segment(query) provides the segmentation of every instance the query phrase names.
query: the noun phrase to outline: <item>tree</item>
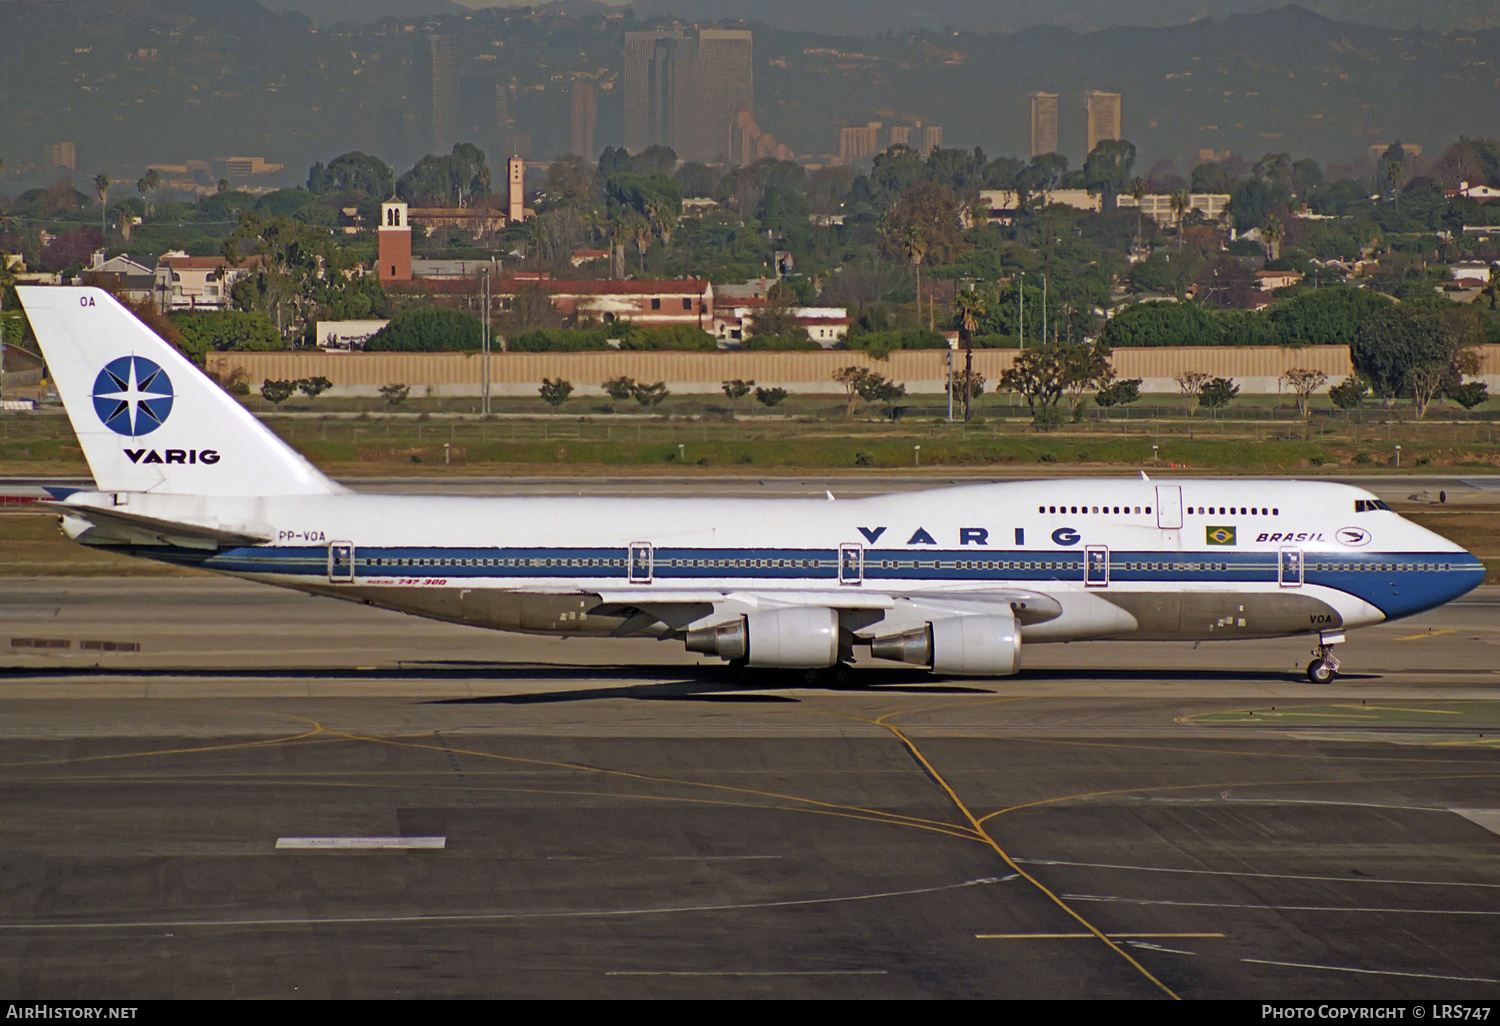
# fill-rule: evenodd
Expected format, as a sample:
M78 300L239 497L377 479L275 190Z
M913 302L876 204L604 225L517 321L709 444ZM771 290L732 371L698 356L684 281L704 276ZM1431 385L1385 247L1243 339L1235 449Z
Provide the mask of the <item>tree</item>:
M660 404L670 394L665 382L659 381L650 385L639 383L632 385L630 394L641 406L649 408Z
M1136 202L1137 227L1135 243L1139 245L1143 242L1142 223L1142 199L1150 192L1146 181L1138 175L1130 179L1127 191Z
M1139 400L1140 396L1139 387L1144 379L1117 379L1100 388L1095 395L1095 404L1106 408L1118 405L1129 405Z
M1299 416L1305 421L1309 416L1311 395L1327 381L1327 375L1314 369L1294 368L1289 370L1282 376L1281 381L1293 392Z
M101 173L95 176L93 184L101 206L101 236L105 235L107 231L106 219L108 194L112 183L106 174Z
M1055 407L1069 385L1067 355L1064 350L1073 347L1066 344L1052 343L1030 348L1020 353L1010 368L1002 374L999 384L1002 389L1022 395L1032 413L1034 421L1042 419L1047 411Z
M1171 203L1177 235L1179 253L1182 249L1183 235L1186 214L1191 208L1191 197L1185 190L1178 190L1171 195Z
M205 354L211 351L272 351L286 348L285 342L268 316L260 312L224 311L220 312L194 311L171 315L171 320L182 340L181 347L184 353L201 363Z
M1189 399L1189 415L1195 412L1201 401L1202 390L1209 377L1207 373L1195 371L1188 371L1176 377L1175 381L1179 386L1181 393Z
M734 379L723 381L721 385L722 391L731 402L737 403L740 399L749 394L756 384L753 380Z
M914 268L915 276L916 315L919 328L921 323L921 264L927 249L924 232L920 226L908 225L901 229L899 236L899 248Z
M364 348L368 352L396 351L405 352L473 351L483 347L481 319L462 311L436 307L411 309L395 317L367 341Z
M391 168L378 158L359 151L351 151L334 158L327 167L317 162L309 170L307 189L314 195L333 193L361 193L368 197L384 200L394 192L394 176Z
M623 401L631 397L636 384L633 378L622 376L617 378L607 380L600 385L612 400Z
M291 397L295 390L295 384L291 381L266 379L260 389L261 396L276 407Z
M331 388L333 383L328 378L321 376L300 379L295 382L299 390L310 399L315 399L324 392Z
M920 228L925 256L933 262L948 262L966 248L957 199L951 189L937 182L925 181L911 186L893 206L884 223L889 255L909 255L905 242L908 228Z
M550 405L555 408L560 407L569 397L573 390L572 383L560 378L555 380L544 378L539 390L541 397Z
M1240 392L1240 387L1228 379L1220 377L1214 377L1203 383L1198 394L1198 400L1203 407L1211 410L1215 410L1225 407Z
M881 402L887 404L887 411L891 419L895 419L894 401L907 393L904 385L889 381L884 376L877 373L867 372L857 385L857 390L860 397L868 403Z
M841 384L846 390L847 401L846 418L852 418L859 398L861 385L873 373L865 368L857 366L846 366L834 372L833 379Z
M961 402L983 395L987 380L982 373L966 369L953 374L951 396Z
M1261 230L1267 245L1270 260L1275 261L1280 259L1280 245L1286 234L1285 228L1280 219L1273 215L1267 218Z
M154 168L149 168L145 174L136 184L137 190L145 197L146 211L148 215L153 212L154 206L152 196L161 183L161 177L159 171Z
M1490 398L1486 384L1482 382L1469 382L1450 387L1446 391L1446 396L1466 410L1470 410L1486 401Z
M1332 387L1328 393L1330 400L1340 409L1347 410L1357 408L1370 390L1366 383L1354 375L1350 375L1341 383Z
M1133 165L1136 155L1136 146L1125 140L1103 140L1095 146L1086 159L1083 170L1085 187L1091 192L1102 196L1104 211L1114 210L1116 197L1129 187Z
M966 423L971 419L972 400L975 393L971 390L975 377L973 366L973 336L980 320L986 312L986 299L983 293L970 289L957 292L954 298L954 306L959 325L960 336L965 348L965 361L962 377L965 386L962 403L963 418Z
M410 391L410 386L400 383L391 383L379 388L380 393L390 407L394 409L408 398Z
M1451 366L1457 354L1453 336L1441 319L1431 312L1400 305L1387 307L1373 313L1360 324L1350 348L1353 365L1360 375L1387 404L1406 392L1413 382L1412 373L1427 368ZM1433 378L1433 374L1421 374L1424 385Z
M779 405L789 395L785 389L778 387L767 388L758 386L755 390L755 396L757 401L769 408Z
M1083 395L1088 390L1096 391L1107 386L1113 378L1114 373L1109 361L1109 348L1103 345L1071 344L1063 343L1061 347L1062 365L1062 385L1073 406L1074 420L1081 419Z

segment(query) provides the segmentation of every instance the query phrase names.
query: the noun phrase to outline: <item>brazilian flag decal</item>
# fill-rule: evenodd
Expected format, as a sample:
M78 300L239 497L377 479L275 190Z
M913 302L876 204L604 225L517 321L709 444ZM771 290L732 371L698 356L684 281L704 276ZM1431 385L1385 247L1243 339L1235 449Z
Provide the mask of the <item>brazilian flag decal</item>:
M1236 535L1236 528L1232 526L1206 526L1206 544L1216 546L1232 546L1237 544Z

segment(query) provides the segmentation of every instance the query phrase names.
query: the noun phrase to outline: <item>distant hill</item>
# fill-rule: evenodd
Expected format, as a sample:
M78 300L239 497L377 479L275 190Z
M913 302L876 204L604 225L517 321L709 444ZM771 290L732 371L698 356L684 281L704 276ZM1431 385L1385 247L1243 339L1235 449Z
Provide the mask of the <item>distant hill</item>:
M637 17L674 16L691 20L751 20L782 29L844 35L865 35L896 31L955 29L976 32L1015 32L1040 25L1089 30L1113 27L1161 27L1187 24L1200 18L1264 12L1284 6L1284 0L1011 0L1002 3L997 0L630 0ZM1500 27L1500 0L1301 0L1300 6L1337 20L1398 29L1416 26L1440 31Z
M450 0L260 0L261 4L272 11L302 13L321 26L350 21L370 22L389 17L419 17L431 15L444 15L465 12L469 9Z

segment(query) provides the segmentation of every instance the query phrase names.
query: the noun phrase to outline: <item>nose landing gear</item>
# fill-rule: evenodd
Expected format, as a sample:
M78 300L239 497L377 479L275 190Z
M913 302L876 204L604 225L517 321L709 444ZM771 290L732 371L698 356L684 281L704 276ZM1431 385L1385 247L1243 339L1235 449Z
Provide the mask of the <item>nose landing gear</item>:
M1327 684L1336 676L1340 668L1340 662L1333 653L1333 647L1345 641L1343 632L1322 632L1319 644L1314 650L1314 658L1308 665L1306 672L1310 681L1315 684Z

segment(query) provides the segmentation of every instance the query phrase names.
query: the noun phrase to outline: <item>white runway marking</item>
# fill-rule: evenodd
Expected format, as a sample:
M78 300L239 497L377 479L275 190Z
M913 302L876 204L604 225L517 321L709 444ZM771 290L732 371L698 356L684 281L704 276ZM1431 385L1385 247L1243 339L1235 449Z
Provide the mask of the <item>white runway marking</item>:
M1454 808L1449 810L1493 833L1500 834L1500 809L1472 809Z
M1353 876L1334 876L1266 873L1185 868L1123 865L1057 860L1026 859L1016 858L1014 862L1025 865L1076 867L1159 873L1201 875L1348 883L1500 889L1500 883L1486 883L1463 881L1412 880Z
M1500 917L1500 910L1433 909L1378 907L1312 906L1195 902L1158 899L1133 899L1115 896L1063 894L1063 900L1157 906L1227 908L1267 911L1307 911L1330 912L1408 914Z
M275 847L280 850L361 850L384 849L400 850L405 849L445 849L446 838L439 836L426 837L278 837Z
M808 971L667 971L607 971L605 976L671 976L694 977L721 977L725 976L746 977L803 977L888 975L886 970L842 970Z
M1001 882L996 877L973 879L959 883L907 890L832 897L732 904L603 910L532 911L349 916L292 916L254 919L128 920L121 921L0 923L0 932L130 929L284 927L339 925L424 925L539 920L616 918L683 913L730 912L786 907L799 907L869 901L936 893Z
M1244 958L1239 961L1250 963L1328 971L1421 978L1438 980L1464 982L1500 983L1500 980L1495 979L1380 970L1298 963L1248 958Z

